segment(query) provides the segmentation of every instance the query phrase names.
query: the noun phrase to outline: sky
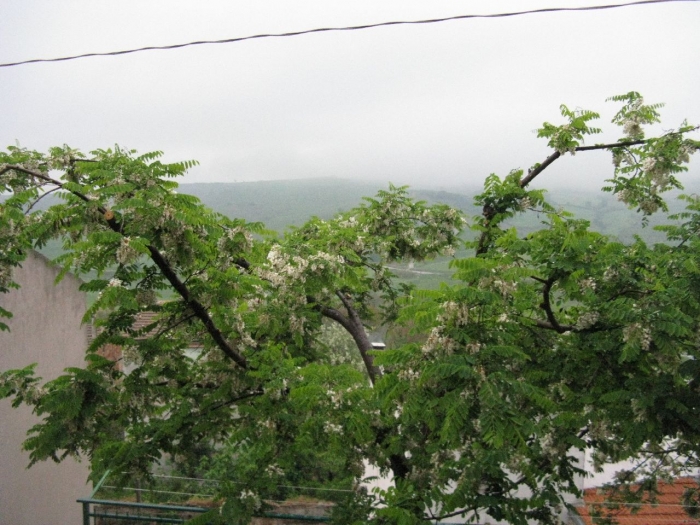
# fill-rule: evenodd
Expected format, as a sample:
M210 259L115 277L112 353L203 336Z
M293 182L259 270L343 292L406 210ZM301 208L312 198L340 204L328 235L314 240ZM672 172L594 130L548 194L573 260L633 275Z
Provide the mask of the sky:
M560 123L559 104L601 112L601 126L610 130L590 142L616 140L620 134L609 122L617 106L605 98L633 90L641 92L647 102L665 102L663 131L677 127L685 118L700 125L700 66L700 2L679 2L597 11L536 14L507 18L462 20L426 25L410 25L254 40L244 42L0 68L0 147L17 144L40 151L63 143L86 152L118 145L143 152L163 150L166 161L197 159L200 163L181 182L224 182L324 177L379 181L445 189L476 186L490 173L504 174L542 161L549 154L544 140L536 138L535 130L545 121ZM78 54L336 26L561 7L601 5L611 0L430 0L295 0L197 0L64 0L60 2L5 0L0 7L0 63ZM561 159L537 181L542 187L599 185L613 173L609 155L600 151Z

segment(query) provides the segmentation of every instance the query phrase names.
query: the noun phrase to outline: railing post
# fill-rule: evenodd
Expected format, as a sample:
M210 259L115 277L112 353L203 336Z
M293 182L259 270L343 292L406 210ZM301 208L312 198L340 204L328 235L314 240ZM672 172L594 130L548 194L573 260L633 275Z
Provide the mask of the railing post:
M82 503L83 509L83 525L90 525L90 503L88 502L84 502Z

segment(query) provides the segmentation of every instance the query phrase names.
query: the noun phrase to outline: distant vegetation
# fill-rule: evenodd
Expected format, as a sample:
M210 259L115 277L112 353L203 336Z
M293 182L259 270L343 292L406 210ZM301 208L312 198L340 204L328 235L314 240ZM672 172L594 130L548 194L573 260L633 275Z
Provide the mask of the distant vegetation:
M240 217L252 222L263 222L267 228L280 232L291 226L299 226L312 216L328 219L338 212L347 210L359 204L364 197L372 197L378 190L387 188L388 184L380 183L356 182L351 180L326 178L297 180L236 183L206 183L184 184L179 188L181 192L197 196L209 207L229 217ZM599 188L576 190L556 189L548 192L548 199L556 207L560 207L574 213L577 217L590 220L592 229L626 242L639 235L650 243L663 241L663 235L653 230L653 226L664 222L663 216L653 216L647 228L642 227L641 216L630 210L610 194L601 192ZM481 210L473 204L473 195L439 190L410 188L409 192L413 198L431 203L444 203L461 210L469 217L480 214ZM531 213L513 223L524 233L539 229L540 221L536 214ZM700 191L700 183L689 183L686 192ZM669 205L681 209L673 199L669 199Z
M180 192L197 196L209 207L229 217L242 217L249 221L262 222L269 229L280 233L293 226L300 226L312 216L328 219L337 213L355 207L366 197L373 197L378 190L387 188L387 184L360 182L343 179L313 179L235 183L198 183L181 185ZM548 198L552 205L575 214L577 218L590 220L592 229L624 242L631 242L636 234L651 244L664 241L664 233L653 230L653 226L667 222L662 215L652 215L647 226L643 228L640 215L629 209L613 195L601 192L599 188L576 190L557 189L548 192ZM421 288L436 289L443 282L450 282L453 271L449 266L451 258L442 257L435 260L417 263L409 269L405 264L391 267L401 280ZM431 203L444 203L463 211L468 218L481 214L481 209L473 204L473 195L441 190L410 188L409 192L413 198ZM534 212L518 216L512 223L524 235L541 228L542 217ZM681 211L680 203L670 198L671 211ZM700 183L690 183L687 192L700 191ZM456 253L456 257L466 257L472 254L463 249ZM466 236L472 236L467 230Z
M313 216L328 219L340 212L355 207L366 197L371 197L381 189L386 189L387 184L360 182L344 179L323 178L315 179L268 181L233 183L198 183L182 184L179 189L180 193L194 195L212 209L228 217L243 218L251 222L262 222L268 229L281 233L291 227L301 225ZM548 192L548 199L556 207L564 209L591 222L591 229L628 243L637 235L651 244L664 241L664 233L653 230L653 226L667 222L662 214L652 216L647 227L642 226L641 217L611 195L594 188L583 190L576 188L575 190L557 189ZM448 258L416 264L410 271L405 267L393 269L406 281L425 288L436 288L442 282L451 278ZM440 190L411 188L409 192L413 198L431 203L443 203L462 210L469 219L482 211L473 204L473 195ZM540 229L541 220L537 213L530 213L518 217L513 223L523 235ZM41 251L50 258L56 257L61 251L60 243L53 241ZM59 197L52 195L44 199L37 208L45 208L57 202ZM700 192L700 183L692 181L687 184L686 193ZM671 212L680 211L680 203L670 198ZM468 256L467 251L457 252L458 257Z

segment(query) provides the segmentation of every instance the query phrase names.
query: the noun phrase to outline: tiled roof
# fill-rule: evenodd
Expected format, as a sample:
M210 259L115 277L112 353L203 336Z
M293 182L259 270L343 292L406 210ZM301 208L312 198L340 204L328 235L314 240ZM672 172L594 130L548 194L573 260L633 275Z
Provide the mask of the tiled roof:
M151 311L142 311L137 314L135 321L133 325L133 329L137 330L141 330L148 326L156 321L157 317L157 312ZM153 335L157 332L155 329L150 332L146 335Z
M132 327L135 331L141 331L158 321L159 312L151 310L144 310L136 314ZM158 333L158 326L156 326L146 333L141 333L136 339L145 339L153 336ZM198 348L202 346L201 341L194 340L190 343L190 347L194 348ZM92 328L93 333L93 337L101 330Z
M692 478L679 478L672 484L661 482L657 483L659 492L652 503L646 495L642 503L621 503L617 508L615 502L610 502L610 497L607 491L601 488L585 489L583 498L585 505L576 509L583 523L590 525L606 523L605 517L609 516L621 525L700 525L700 519L690 517L682 504L682 497L687 488L698 488L698 481ZM601 517L592 516L594 512Z

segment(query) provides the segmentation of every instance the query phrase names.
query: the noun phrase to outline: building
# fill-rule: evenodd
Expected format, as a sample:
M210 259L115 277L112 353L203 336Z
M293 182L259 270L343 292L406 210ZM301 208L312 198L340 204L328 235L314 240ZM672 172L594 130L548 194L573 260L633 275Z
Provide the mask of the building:
M0 306L14 314L7 322L11 331L0 331L0 371L25 367L38 362L36 373L46 381L58 377L66 367L80 367L84 365L84 356L88 341L88 327L82 324L82 318L86 310L86 295L79 290L80 280L69 274L56 284L55 280L59 272L46 258L35 252L31 252L20 268L15 268L14 279L22 287L0 295ZM81 507L75 500L91 491L86 485L89 469L88 461L78 462L69 458L60 463L42 462L28 469L29 455L21 449L27 430L39 421L28 406L12 409L10 399L0 400L0 525L33 525L82 523Z
M658 482L658 493L652 501L646 494L641 502L635 503L620 502L605 489L597 488L585 489L583 499L584 505L576 508L577 515L571 515L569 525L593 525L607 523L610 517L620 525L697 525L700 521L699 517L692 518L687 512L688 508L683 503L683 496L687 490L698 490L698 480L688 477L676 479L673 483Z

